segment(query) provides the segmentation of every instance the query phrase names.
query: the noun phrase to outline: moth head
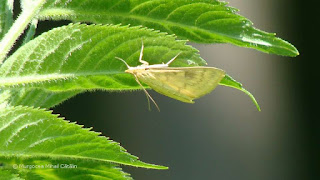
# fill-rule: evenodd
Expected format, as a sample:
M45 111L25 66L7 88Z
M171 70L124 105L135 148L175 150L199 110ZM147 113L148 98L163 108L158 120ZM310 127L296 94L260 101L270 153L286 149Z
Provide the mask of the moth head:
M127 73L133 74L133 70L132 69L128 69L124 71Z
M140 72L145 71L145 68L129 67L131 68L129 68L126 70L125 71L126 73L135 74Z

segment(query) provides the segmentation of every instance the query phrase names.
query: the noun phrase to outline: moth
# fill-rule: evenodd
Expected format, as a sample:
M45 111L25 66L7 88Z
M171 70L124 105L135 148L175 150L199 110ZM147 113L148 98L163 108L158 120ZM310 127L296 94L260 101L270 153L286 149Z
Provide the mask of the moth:
M169 67L170 64L178 57L180 53L179 53L174 57L166 63L150 65L147 61L142 60L143 54L144 45L142 44L139 60L142 65L134 67L129 66L126 61L118 57L115 58L122 61L128 68L125 72L132 74L137 82L141 87L145 93L148 100L149 108L150 110L150 106L149 99L153 102L159 111L160 110L157 104L147 91L142 85L141 82L147 85L157 92L164 95L183 102L188 103L194 103L193 100L201 97L209 93L216 88L220 81L224 78L225 74L223 70L213 67L195 66L197 67Z

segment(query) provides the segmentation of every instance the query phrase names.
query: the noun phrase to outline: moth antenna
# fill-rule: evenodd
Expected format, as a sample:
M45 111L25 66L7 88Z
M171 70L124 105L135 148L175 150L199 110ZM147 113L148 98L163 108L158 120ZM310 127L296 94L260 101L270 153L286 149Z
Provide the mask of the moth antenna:
M143 40L142 43L140 54L139 61L140 62L144 65L149 65L149 63L143 60L142 61L144 47Z
M134 75L135 79L137 82L141 87L145 93L147 97L148 101L149 111L151 109L150 104L149 97L151 100L154 104L160 113L160 109L155 101L147 91L142 85L136 76L137 75Z
M126 63L126 61L118 57L114 57L117 59L123 62L127 67L128 69L132 68Z
M169 64L170 64L183 52L179 52L178 54L165 64L169 66Z

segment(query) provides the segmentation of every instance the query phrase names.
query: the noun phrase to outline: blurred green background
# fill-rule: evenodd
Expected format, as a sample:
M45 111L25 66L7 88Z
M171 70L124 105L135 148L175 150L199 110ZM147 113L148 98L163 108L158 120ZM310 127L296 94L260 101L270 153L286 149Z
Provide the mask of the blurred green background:
M191 44L199 49L202 57L207 61L209 66L219 67L242 83L250 91L254 94L261 106L262 111L258 112L248 96L239 91L225 87L219 87L210 94L198 100L192 105L183 103L163 96L151 91L151 94L161 108L160 114L154 106L152 111L148 111L146 97L142 91L128 92L92 92L79 95L55 108L54 112L60 114L70 120L75 121L103 134L118 142L131 153L139 157L143 161L167 166L171 169L163 171L143 169L123 166L124 170L130 173L135 179L144 180L181 180L207 179L230 180L267 180L288 179L292 180L309 179L318 179L317 172L319 165L318 161L319 125L317 116L316 86L318 76L315 64L317 60L313 55L317 52L314 37L318 30L306 21L317 15L309 4L296 0L245 0L241 1L229 0L231 6L241 9L239 13L254 22L255 27L270 32L276 32L278 36L294 44L302 54L296 58L291 58L265 54L254 50L237 47L230 45L205 45ZM39 27L44 31L52 27L53 22L40 22Z

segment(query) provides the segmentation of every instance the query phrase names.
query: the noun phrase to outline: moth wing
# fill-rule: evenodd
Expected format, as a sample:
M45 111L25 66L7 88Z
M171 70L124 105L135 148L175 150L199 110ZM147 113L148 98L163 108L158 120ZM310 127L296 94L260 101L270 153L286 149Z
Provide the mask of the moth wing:
M193 100L211 92L215 88L225 75L224 71L220 69L212 67L191 67L173 68L169 67L167 68L160 68L162 69L151 68L137 74L138 79L148 85L157 92L172 98L185 102L189 103L193 103Z

